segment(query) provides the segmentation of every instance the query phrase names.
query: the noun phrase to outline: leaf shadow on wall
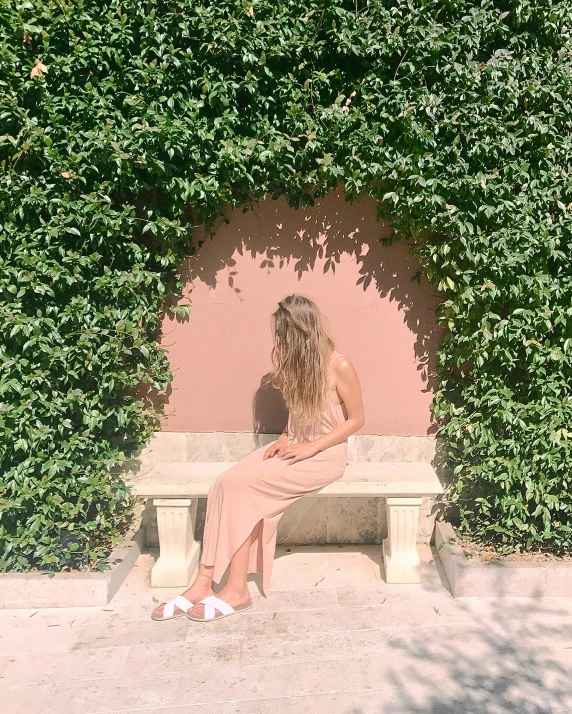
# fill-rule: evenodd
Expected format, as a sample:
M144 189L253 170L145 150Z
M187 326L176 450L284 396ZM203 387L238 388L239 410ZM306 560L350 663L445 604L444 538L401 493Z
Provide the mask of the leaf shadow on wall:
M432 392L435 387L435 358L442 331L436 323L434 311L439 301L429 283L422 278L421 285L410 280L420 268L416 258L409 254L409 246L401 241L387 247L380 240L391 235L391 227L377 221L377 207L374 199L366 198L353 204L346 202L342 191L334 191L307 210L296 210L289 208L285 199L267 200L254 205L250 211L232 209L225 212L230 225L221 225L213 238L202 238L195 256L185 262L181 276L190 286L188 294L192 305L192 289L199 281L214 289L222 280L226 281L238 299L242 299L241 280L235 256L249 254L266 277L286 265L292 267L299 281L306 272L321 270L324 274L335 273L345 253L357 264L359 276L355 284L365 291L375 290L380 298L395 302L408 328L415 337L415 363L425 385L424 391ZM257 433L280 433L285 426L287 414L281 395L266 382L264 375L253 399L253 426ZM383 330L385 326L372 324L367 329ZM434 423L429 433L436 431Z

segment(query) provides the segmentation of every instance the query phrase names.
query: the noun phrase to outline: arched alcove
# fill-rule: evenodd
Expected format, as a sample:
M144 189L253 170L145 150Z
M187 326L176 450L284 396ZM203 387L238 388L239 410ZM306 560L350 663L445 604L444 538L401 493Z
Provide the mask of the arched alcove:
M182 322L166 316L163 326L163 344L167 348L174 378L166 397L162 431L193 432L280 432L287 417L278 391L260 385L271 367L270 315L284 296L295 291L314 299L327 319L327 324L338 349L352 359L361 380L366 416L363 434L411 436L433 433L429 404L432 398L432 377L439 334L434 312L438 300L428 282L411 282L419 266L403 241L386 248L377 239L390 233L390 228L376 220L376 202L368 198L352 205L346 202L342 191L335 191L305 211L289 208L285 199L261 201L252 212L229 211L229 225L221 225L213 239L208 238L184 267L185 290L181 302L191 302L190 319Z
M360 377L367 423L352 440L349 459L379 461L432 461L435 447L433 422L429 406L433 396L435 355L441 334L434 315L438 299L427 281L411 281L419 266L404 241L385 247L378 239L391 234L391 228L377 221L376 201L366 198L352 205L345 201L343 191L335 191L305 211L290 208L285 199L261 201L252 211L230 210L213 239L207 238L195 255L184 263L185 290L180 302L191 304L189 320L164 317L163 336L174 378L165 396L161 433L156 434L144 458L148 461L236 461L283 430L288 417L279 391L262 385L271 368L272 338L270 316L281 298L295 291L316 301L338 349L352 360ZM307 497L288 508L279 525L278 543L380 543L387 529L383 499L376 497L323 499ZM432 531L431 502L423 505L418 534L419 542L428 542ZM154 525L147 523L147 544L156 546ZM205 503L200 504L196 537L201 537Z

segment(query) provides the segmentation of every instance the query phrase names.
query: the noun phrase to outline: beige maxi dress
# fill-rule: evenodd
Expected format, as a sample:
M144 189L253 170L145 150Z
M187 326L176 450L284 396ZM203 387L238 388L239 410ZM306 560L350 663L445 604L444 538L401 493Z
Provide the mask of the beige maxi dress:
M201 562L204 566L213 567L213 579L217 584L221 580L233 556L254 530L248 573L261 573L264 595L268 593L275 552L278 523L287 507L303 496L319 490L341 477L347 462L348 438L340 443L325 449L311 457L292 464L275 456L264 460L263 455L270 443L258 448L219 476L209 490ZM310 426L303 425L290 413L288 421L288 444L307 443L328 433L348 418L344 403L337 405L329 398L318 422ZM330 362L330 367L334 360L344 355L336 355Z

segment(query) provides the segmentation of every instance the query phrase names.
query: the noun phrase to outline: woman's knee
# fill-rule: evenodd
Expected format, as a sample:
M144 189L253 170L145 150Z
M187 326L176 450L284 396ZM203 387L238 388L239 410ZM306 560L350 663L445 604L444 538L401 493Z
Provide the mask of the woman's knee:
M214 483L214 487L217 491L221 491L225 493L232 492L240 489L243 479L239 474L235 474L230 470L219 475Z
M223 473L218 476L212 483L209 489L207 498L210 500L214 497L218 496L224 488L225 474Z

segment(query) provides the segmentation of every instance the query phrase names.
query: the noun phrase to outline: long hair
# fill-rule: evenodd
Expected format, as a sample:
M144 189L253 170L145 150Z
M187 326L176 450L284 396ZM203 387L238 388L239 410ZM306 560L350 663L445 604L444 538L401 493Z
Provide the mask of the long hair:
M323 408L329 387L329 358L335 345L325 330L321 314L313 301L299 294L292 294L280 301L278 309L272 314L272 328L274 340L272 355L273 370L269 380L272 385L281 391L288 409L306 425L315 424Z

